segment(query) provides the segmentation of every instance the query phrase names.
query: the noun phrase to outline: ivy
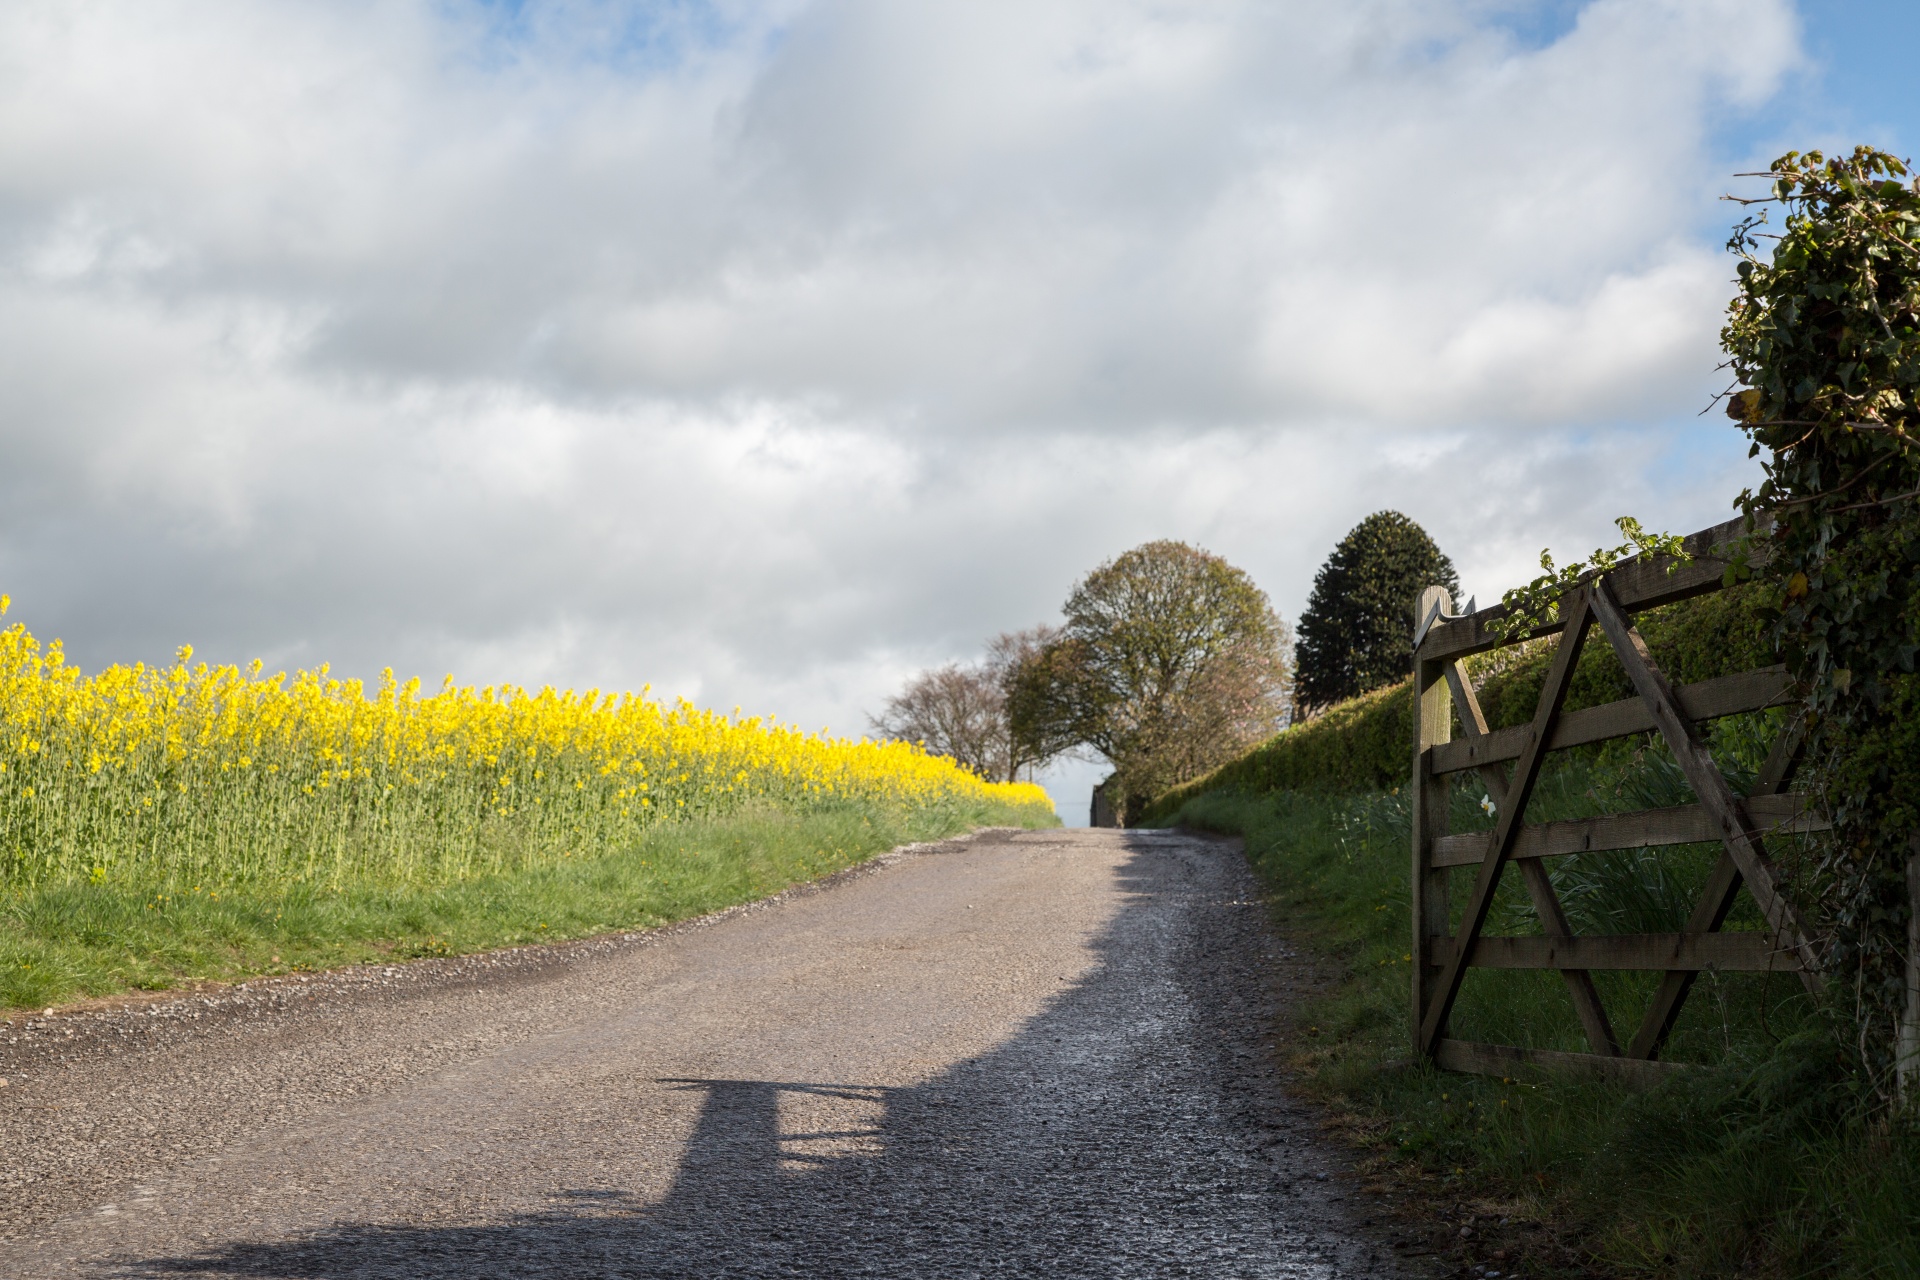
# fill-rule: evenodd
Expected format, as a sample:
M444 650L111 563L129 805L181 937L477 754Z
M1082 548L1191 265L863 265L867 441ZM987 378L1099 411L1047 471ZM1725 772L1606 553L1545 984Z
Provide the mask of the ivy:
M1539 562L1544 572L1526 585L1503 593L1504 612L1493 621L1492 629L1508 642L1519 640L1558 621L1560 599L1576 585L1614 569L1624 559L1637 554L1668 558L1667 573L1672 573L1689 559L1682 537L1669 533L1649 534L1633 516L1622 516L1614 520L1626 541L1616 547L1596 549L1588 558L1557 567L1549 550L1543 549Z
M1898 158L1863 146L1844 158L1791 151L1769 167L1770 194L1737 201L1749 209L1728 242L1738 260L1738 285L1721 338L1737 383L1726 394L1727 412L1748 436L1765 478L1737 500L1756 531L1736 556L1729 576L1755 575L1766 585L1774 644L1796 679L1809 732L1806 779L1819 790L1835 824L1811 883L1800 887L1827 942L1827 968L1852 1004L1864 1064L1885 1084L1901 1005L1907 901L1903 867L1920 822L1920 685L1914 673L1920 642L1920 449L1920 186ZM1779 231L1763 230L1777 211Z

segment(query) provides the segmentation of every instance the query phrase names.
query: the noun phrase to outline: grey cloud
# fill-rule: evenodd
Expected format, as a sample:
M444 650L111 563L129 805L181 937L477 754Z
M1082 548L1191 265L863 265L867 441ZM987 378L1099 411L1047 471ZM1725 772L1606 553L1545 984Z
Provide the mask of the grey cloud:
M1662 425L1699 406L1726 272L1694 230L1722 178L1708 140L1715 115L1762 102L1799 56L1784 2L1594 0L1568 34L1542 49L1516 44L1481 0L1326 5L850 2L664 8L532 4L503 31L480 6L20 3L0 13L0 586L37 634L62 634L82 662L164 658L183 641L214 657L468 679L639 686L856 731L890 685L913 666L966 656L986 635L1048 616L1074 578L1149 537L1189 537L1247 566L1291 619L1319 559L1366 512L1394 505L1420 518L1484 597L1523 576L1544 541L1585 550L1621 511L1688 528L1715 516L1744 471L1737 439L1723 428Z
M305 358L314 371L445 380L505 374L555 395L825 396L944 432L1231 421L1255 425L1343 410L1407 420L1539 421L1646 407L1615 387L1670 387L1698 352L1623 329L1621 296L1640 314L1695 329L1719 277L1709 252L1673 234L1699 196L1697 171L1709 114L1753 99L1792 62L1785 10L1700 0L1690 6L1599 0L1563 40L1542 51L1473 25L1479 5L1387 2L1351 6L822 3L793 15L769 54L760 41L627 79L602 66L521 64L491 76L437 61L431 10L394 6L371 39L356 15L331 22L276 10L219 32L203 13L123 10L111 28L70 32L68 49L148 61L131 89L38 67L16 81L15 238L44 254L87 208L105 229L92 269L74 273L191 307L196 300L254 298L316 317ZM295 42L301 54L245 58L244 36ZM151 265L113 270L106 240L140 245ZM16 45L47 44L45 10L14 22Z

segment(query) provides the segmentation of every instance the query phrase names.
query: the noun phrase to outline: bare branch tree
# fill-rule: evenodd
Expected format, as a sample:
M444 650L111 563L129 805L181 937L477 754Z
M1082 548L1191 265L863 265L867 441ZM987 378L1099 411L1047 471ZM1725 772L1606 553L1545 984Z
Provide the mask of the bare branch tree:
M869 722L873 731L883 738L921 743L931 752L949 757L984 777L1012 781L1031 774L1056 754L1017 739L1008 720L1008 691L1023 663L1029 663L1059 636L1055 628L1043 626L993 637L983 662L972 665L951 664L915 675Z
M930 753L947 756L983 777L999 780L1009 775L1008 740L1004 725L1004 697L997 677L986 667L951 664L915 675L900 693L888 699L880 715L869 718L873 731L884 738L921 743Z

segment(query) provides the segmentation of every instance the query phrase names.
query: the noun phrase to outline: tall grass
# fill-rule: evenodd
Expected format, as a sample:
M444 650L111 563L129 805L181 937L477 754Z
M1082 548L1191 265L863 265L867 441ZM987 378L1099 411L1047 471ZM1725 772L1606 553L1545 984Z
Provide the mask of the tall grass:
M371 880L337 886L250 881L152 886L85 880L10 887L0 896L0 1005L35 1007L134 988L158 989L197 979L226 980L385 959L445 955L660 925L725 907L852 866L905 842L944 837L982 825L1036 823L1036 814L991 803L903 810L844 803L795 814L763 809L654 825L624 846L533 867L479 874L437 885Z
M1383 1163L1407 1162L1457 1197L1500 1199L1510 1212L1559 1222L1602 1273L1647 1276L1920 1277L1920 1141L1874 1122L1826 1022L1789 975L1702 975L1665 1056L1698 1066L1648 1094L1556 1076L1514 1082L1441 1073L1409 1063L1408 806L1394 793L1341 796L1295 792L1242 795L1215 792L1186 801L1176 821L1245 836L1248 853L1296 935L1343 962L1343 980L1308 1010L1299 1062L1309 1086L1366 1119ZM1711 846L1559 859L1554 878L1579 928L1598 932L1668 931L1679 927L1717 853ZM1568 1050L1586 1048L1565 989L1555 973L1470 971L1452 1025L1461 1037ZM1550 773L1527 817L1542 820L1686 799L1657 748L1568 761ZM1653 975L1596 974L1615 1025L1630 1029L1652 990ZM1490 932L1537 930L1520 886L1502 883ZM1765 726L1730 727L1715 748L1732 773L1751 766L1733 735L1764 741ZM1455 830L1488 822L1476 792L1464 786L1455 794Z

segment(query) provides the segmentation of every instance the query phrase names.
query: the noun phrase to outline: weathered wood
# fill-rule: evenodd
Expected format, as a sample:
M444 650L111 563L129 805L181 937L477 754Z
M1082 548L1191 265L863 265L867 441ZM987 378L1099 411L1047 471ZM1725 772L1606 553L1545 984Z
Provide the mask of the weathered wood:
M1667 970L1628 1049L1629 1057L1655 1059L1672 1030L1699 971L1688 969ZM1805 721L1796 717L1776 740L1745 802L1749 816L1764 824L1765 806L1783 795L1797 769L1805 739ZM1741 881L1737 863L1724 847L1685 929L1689 933L1708 933L1719 930L1733 908Z
M1756 777L1754 784L1749 793L1750 800L1756 797L1778 795L1787 792L1792 778L1797 772L1806 744L1806 721L1803 713L1792 717L1772 746Z
M1896 1076L1901 1100L1911 1103L1920 1089L1920 835L1910 841L1906 868L1909 914L1907 933L1908 954L1905 969L1905 988L1903 1010L1896 1038Z
M1453 660L1510 643L1493 628L1506 614L1498 607L1431 626L1416 645L1415 671L1445 670L1466 731L1458 742L1436 734L1414 772L1429 794L1439 779L1471 767L1479 773L1500 813L1492 832L1453 836L1429 822L1424 838L1416 837L1421 884L1430 884L1454 866L1478 864L1479 874L1455 936L1417 931L1416 1048L1447 1069L1508 1074L1529 1065L1596 1072L1624 1081L1651 1083L1671 1069L1656 1059L1695 978L1706 967L1731 971L1795 971L1817 991L1817 957L1779 887L1761 835L1825 829L1826 821L1786 788L1802 748L1798 723L1777 742L1749 797L1734 797L1700 738L1697 723L1789 702L1791 683L1781 667L1741 673L1673 689L1629 619L1638 612L1720 588L1724 563L1713 552L1748 532L1738 518L1687 538L1688 560L1638 558L1585 580L1561 597L1561 621L1533 630L1533 636L1562 635L1530 725L1487 734L1477 700ZM1600 1054L1575 1054L1460 1042L1444 1034L1465 968L1476 967L1555 969L1568 976L1577 1009L1595 967L1663 970L1662 984L1625 1057L1619 1054L1595 995L1598 1020L1581 1018ZM1679 935L1573 937L1542 859L1563 854L1712 840L1725 850L1686 927ZM1526 825L1521 820L1546 751L1657 730L1673 750L1700 803L1565 823ZM1566 687L1589 625L1602 627L1639 695L1607 706L1563 713ZM1507 860L1516 860L1544 929L1539 938L1486 938L1482 935L1495 886ZM1747 884L1767 921L1765 932L1721 932L1742 883ZM1910 1091L1920 1079L1920 1050L1908 1045L1901 1057ZM1920 921L1920 861L1914 865L1915 915ZM1920 1010L1919 960L1909 982ZM1919 1046L1920 1031L1902 1029ZM1510 781L1501 766L1516 761Z
M1683 714L1664 675L1653 661L1643 638L1632 625L1609 584L1603 579L1588 596L1588 608L1606 635L1636 689L1652 710L1659 728L1701 804L1708 809L1749 890L1778 940L1800 953L1804 969L1811 974L1817 970L1817 960L1791 905L1777 889L1777 878L1745 806L1733 793L1690 721Z
M1509 857L1515 860L1530 860L1589 852L1721 841L1721 829L1711 811L1699 803L1528 826L1523 829ZM1745 805L1757 834L1784 834L1825 830L1829 825L1826 819L1811 809L1808 796L1792 794L1748 797ZM1490 832L1453 834L1433 841L1432 865L1439 867L1470 865L1483 861Z
M1674 690L1685 716L1696 722L1757 710L1787 701L1791 682L1783 666L1774 666L1698 682ZM1559 750L1657 729L1653 713L1638 696L1599 706L1564 713L1548 749ZM1438 745L1433 750L1432 772L1442 774L1461 771L1516 758L1528 726L1521 725Z
M1449 740L1452 715L1448 684L1440 663L1416 662L1411 831L1412 875L1411 930L1413 1026L1418 1026L1419 1014L1431 1000L1431 985L1439 971L1421 961L1429 950L1430 938L1447 936L1450 911L1448 875L1431 865L1431 848L1448 830L1450 810L1448 781L1431 773L1432 748ZM1435 585L1424 590L1414 604L1416 629L1436 606L1443 613L1451 608L1450 592Z
M1563 968L1562 976L1591 1047L1597 1053L1617 1055L1621 1047L1590 974L1581 968ZM1573 932L1548 874L1536 860L1521 865L1522 878L1546 936L1558 938L1570 936ZM1444 665L1464 730L1470 739L1484 738L1488 727L1474 690L1456 661ZM1504 772L1498 765L1484 765L1478 772L1495 808L1505 803L1507 781ZM1432 847L1435 854L1444 840L1435 840ZM1430 855L1430 865L1438 865L1437 857Z
M1690 968L1668 968L1627 1051L1629 1057L1653 1060L1670 1034L1698 972ZM1685 929L1688 934L1710 935L1721 927L1734 905L1741 882L1738 863L1724 848Z
M1683 970L1696 972L1709 968L1732 972L1797 972L1803 967L1796 952L1777 946L1770 935L1761 932L1544 936L1480 936L1467 959L1469 967L1509 969L1563 969L1571 965L1584 970ZM1431 960L1444 961L1451 940L1438 939Z
M1717 560L1688 561L1669 575L1658 562L1641 565L1636 559L1605 577L1622 584L1626 607L1636 612L1708 593L1720 587L1725 566ZM1508 612L1502 605L1460 619L1436 623L1424 638L1417 656L1422 660L1456 660L1511 643L1494 626ZM1555 622L1535 628L1518 638L1529 639L1555 634L1563 624Z
M1745 535L1745 517L1735 519L1691 535L1683 543L1692 559L1676 563L1665 557L1634 557L1595 581L1608 583L1621 607L1631 613L1715 591L1722 585L1726 562L1711 553ZM1508 613L1504 606L1492 606L1461 619L1436 623L1423 639L1415 655L1418 660L1443 661L1462 657L1510 644L1493 626ZM1529 632L1532 637L1559 632L1562 623L1552 623ZM1563 600L1562 618L1569 616Z
M1544 1071L1565 1074L1594 1075L1637 1088L1650 1088L1685 1068L1669 1063L1612 1056L1485 1044L1444 1038L1436 1044L1433 1055L1434 1063L1445 1070L1494 1076L1509 1077Z
M1561 604L1566 623L1545 679L1528 742L1517 759L1493 836L1463 915L1454 950L1433 985L1433 989L1419 1022L1418 1052L1429 1054L1442 1037L1465 972L1464 953L1483 928L1501 871L1523 825L1521 817L1532 794L1593 617L1591 592L1576 589Z

